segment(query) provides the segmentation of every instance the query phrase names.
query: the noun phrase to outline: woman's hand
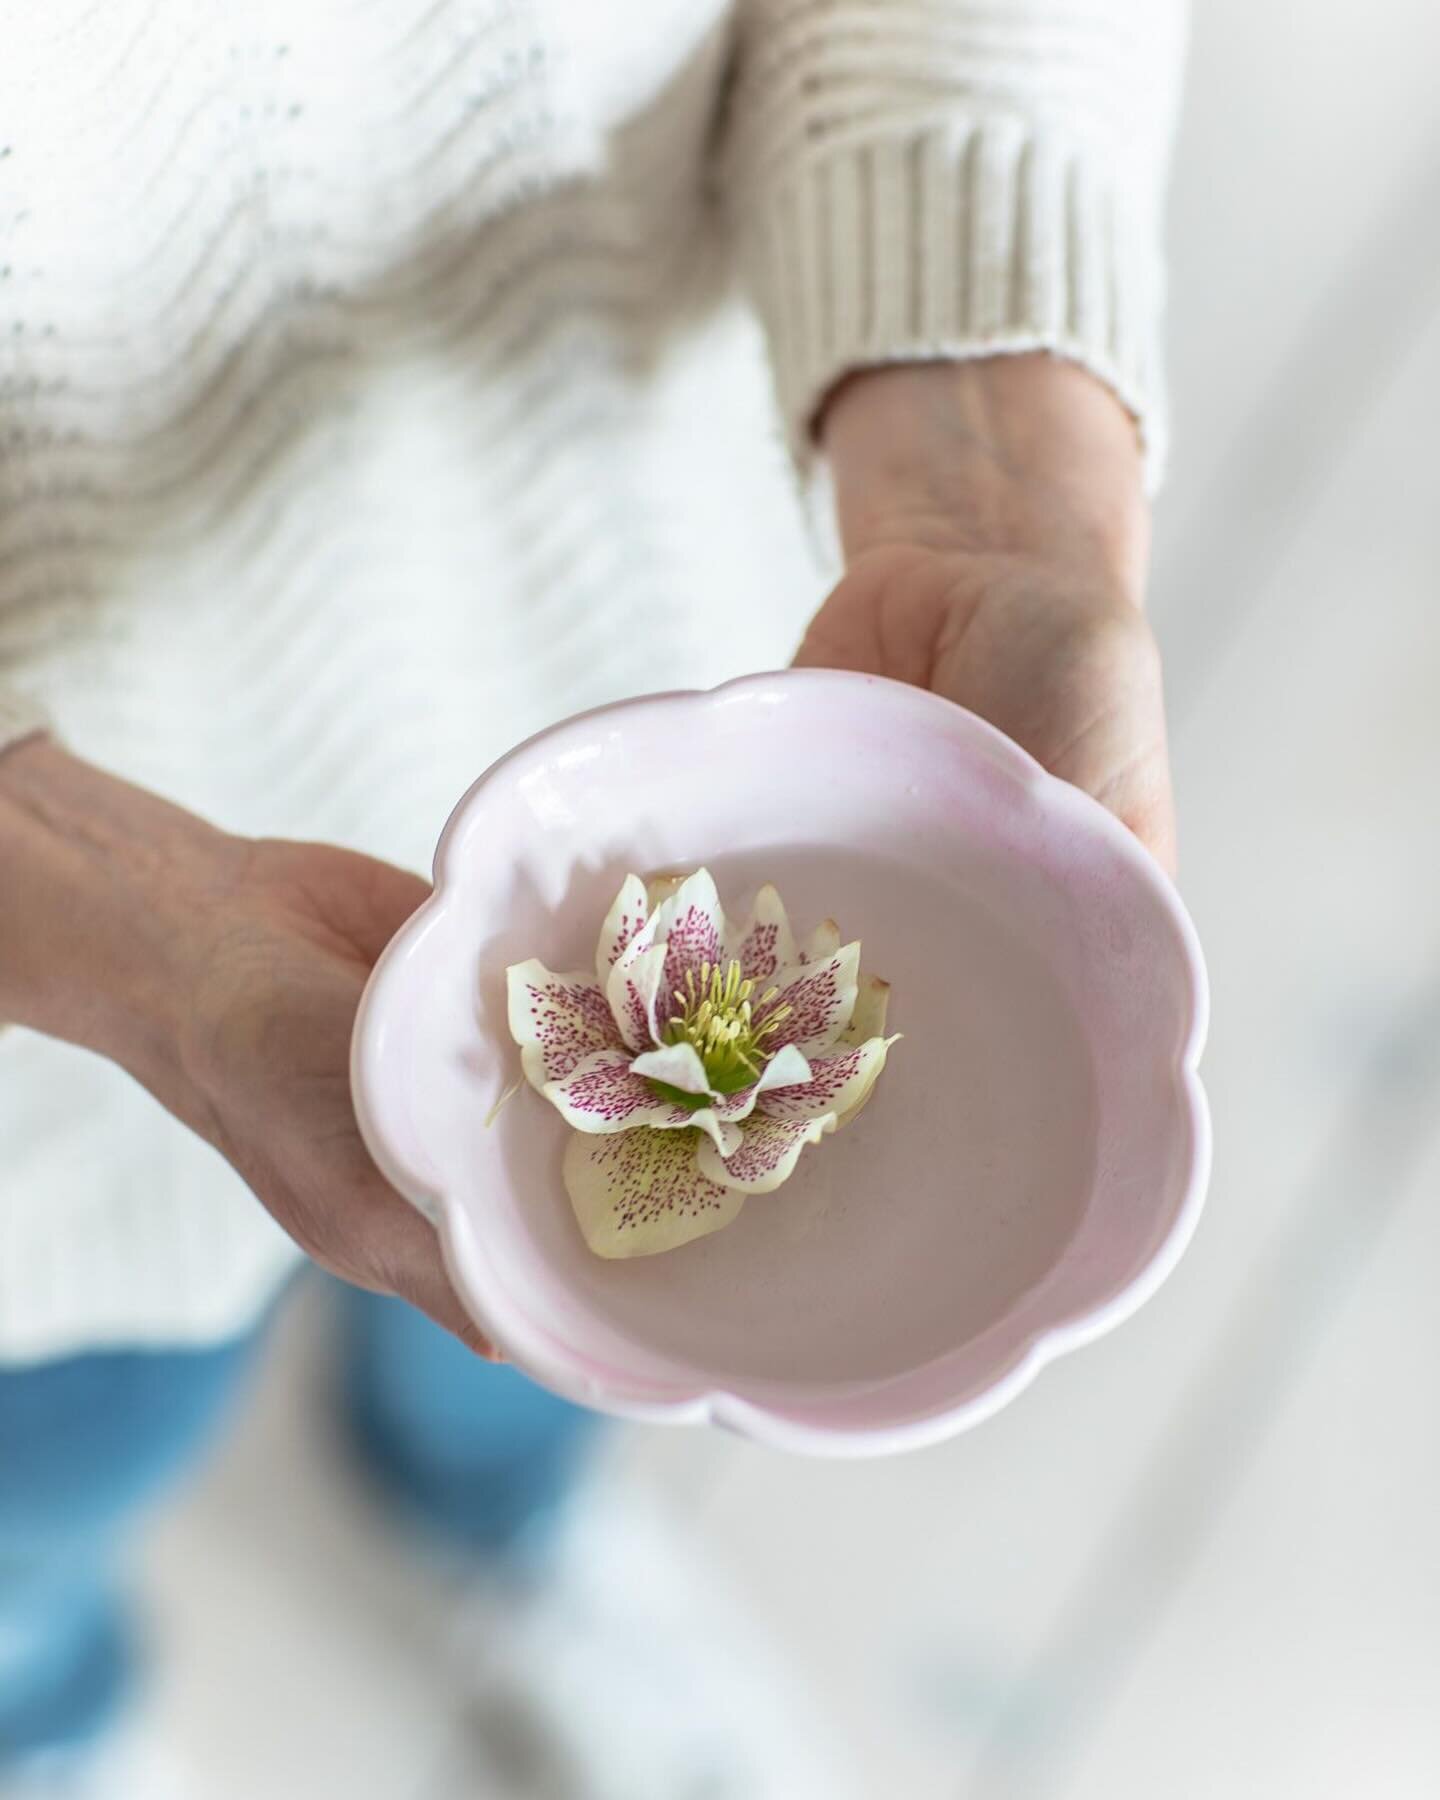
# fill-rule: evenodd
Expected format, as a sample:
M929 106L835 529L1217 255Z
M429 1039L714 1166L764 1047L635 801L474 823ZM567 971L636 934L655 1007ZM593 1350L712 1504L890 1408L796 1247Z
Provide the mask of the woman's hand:
M803 664L864 670L915 683L968 707L1016 739L1052 772L1086 789L1129 825L1169 871L1175 867L1175 834L1158 651L1141 609L1147 550L1147 520L1134 423L1104 387L1076 366L1039 354L868 371L841 384L824 411L821 439L832 466L847 572L814 619L797 660Z
M431 891L420 878L372 858L320 844L260 840L238 842L224 898L201 928L202 950L187 994L177 1039L186 1095L179 1110L225 1156L290 1236L318 1264L355 1285L405 1298L484 1356L491 1352L457 1301L444 1272L434 1229L384 1181L366 1151L355 1120L349 1078L351 1032L363 988L382 949Z
M16 888L0 947L0 1014L111 1056L224 1155L286 1231L314 1261L350 1282L408 1300L483 1354L490 1354L449 1287L433 1227L386 1184L366 1152L355 1121L348 1078L350 1034L362 989L379 952L430 891L421 879L364 856L321 845L233 838L35 738L0 757L0 858Z

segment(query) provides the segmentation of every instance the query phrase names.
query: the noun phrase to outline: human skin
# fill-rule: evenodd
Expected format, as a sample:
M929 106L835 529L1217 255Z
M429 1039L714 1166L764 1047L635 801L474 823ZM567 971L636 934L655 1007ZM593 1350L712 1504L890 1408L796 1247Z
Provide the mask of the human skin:
M1135 424L1107 388L1074 364L1039 354L871 370L841 385L828 404L819 427L834 476L846 572L810 625L798 662L879 673L924 686L984 716L1029 750L1048 770L1088 791L1128 824L1172 874L1176 845L1159 656L1143 607L1149 521Z
M0 866L6 874L6 917L0 937L0 1016L111 1058L225 1157L305 1253L342 1279L408 1300L483 1355L491 1354L449 1287L432 1227L380 1177L359 1136L348 1085L349 1038L361 992L379 952L429 892L420 877L334 846L236 837L84 762L41 735L0 755ZM1107 390L1077 368L1045 356L867 371L838 387L817 425L834 472L846 572L809 627L798 661L874 672L921 684L988 717L1051 768L1109 805L1170 868L1175 846L1158 658L1141 609L1148 532L1134 424Z

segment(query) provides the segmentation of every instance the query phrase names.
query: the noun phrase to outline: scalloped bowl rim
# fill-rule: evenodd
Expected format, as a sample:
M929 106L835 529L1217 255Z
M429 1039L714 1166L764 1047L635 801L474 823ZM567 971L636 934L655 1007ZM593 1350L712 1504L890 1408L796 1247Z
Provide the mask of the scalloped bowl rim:
M809 669L747 675L708 689L679 689L638 696L576 713L531 735L493 762L468 788L453 809L436 845L433 891L385 948L371 973L358 1008L351 1043L351 1095L364 1142L386 1180L436 1225L449 1277L478 1327L503 1355L535 1380L576 1403L644 1423L713 1424L774 1448L834 1457L874 1457L935 1444L989 1418L1021 1393L1050 1362L1106 1335L1149 1300L1176 1267L1197 1227L1211 1173L1213 1138L1210 1110L1198 1070L1209 1026L1209 984L1199 937L1175 886L1130 831L1092 797L1045 770L1027 751L979 716L917 688L907 688L918 706L943 707L950 729L962 726L1048 803L1085 818L1087 829L1102 835L1167 916L1179 948L1191 1023L1174 1071L1190 1133L1188 1163L1169 1223L1148 1259L1104 1300L1034 1331L997 1365L982 1388L953 1403L888 1423L849 1428L805 1421L726 1388L701 1386L657 1398L622 1391L581 1372L575 1355L552 1340L542 1325L489 1289L463 1206L400 1153L381 1122L377 1061L378 1027L430 923L445 911L458 876L450 866L450 848L484 789L503 772L511 772L557 736L644 708L680 707L783 682L905 685L846 672Z

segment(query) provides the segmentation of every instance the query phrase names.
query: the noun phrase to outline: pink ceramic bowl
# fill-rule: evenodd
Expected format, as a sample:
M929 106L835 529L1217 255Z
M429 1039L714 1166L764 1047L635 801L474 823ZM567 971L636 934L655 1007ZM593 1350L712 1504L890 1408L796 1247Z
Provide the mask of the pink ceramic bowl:
M1177 1260L1197 1220L1208 1164L1208 1117L1196 1070L1206 1022L1206 984L1197 937L1169 881L1121 825L972 714L909 686L852 674L806 671L749 677L712 691L648 696L569 720L519 746L481 777L455 809L436 850L434 895L384 952L356 1020L352 1077L359 1122L380 1169L437 1225L454 1285L481 1329L521 1369L569 1399L641 1421L717 1422L778 1446L824 1454L881 1454L940 1440L996 1411L1052 1357L1109 1331L1150 1295ZM798 931L831 914L864 948L864 966L893 983L889 1028L904 1033L864 1115L810 1151L778 1193L751 1199L734 1225L668 1254L625 1261L601 1261L584 1246L559 1174L566 1125L528 1085L485 1121L520 1066L506 1023L505 966L534 955L556 970L589 966L599 925L624 876L705 864L733 912L766 880L777 883Z

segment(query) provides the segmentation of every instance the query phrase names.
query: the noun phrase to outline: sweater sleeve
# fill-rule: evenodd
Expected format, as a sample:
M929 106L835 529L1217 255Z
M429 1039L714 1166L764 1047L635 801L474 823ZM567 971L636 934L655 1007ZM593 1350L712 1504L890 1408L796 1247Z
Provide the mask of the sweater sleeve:
M1159 356L1162 200L1184 39L1183 0L740 0L734 77L720 151L720 176L744 274L767 334L781 409L802 471L811 458L811 425L828 390L849 370L891 361L963 357L1043 348L1073 359L1107 382L1140 422L1152 487L1165 459L1165 407Z
M0 753L25 738L47 728L48 722L45 712L38 704L12 689L0 686Z

